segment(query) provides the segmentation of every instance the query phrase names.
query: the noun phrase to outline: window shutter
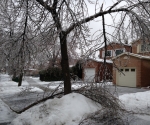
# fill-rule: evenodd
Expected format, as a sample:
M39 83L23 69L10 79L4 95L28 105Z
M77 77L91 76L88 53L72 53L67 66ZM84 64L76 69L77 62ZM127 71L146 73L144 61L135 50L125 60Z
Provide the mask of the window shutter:
M116 50L112 50L112 53L113 57L116 56Z
M137 53L140 53L141 45L139 43L137 46Z
M102 59L104 57L105 53L105 51L102 51Z
M127 49L123 48L123 53L127 51L125 50Z
M113 50L110 50L111 54L110 57L114 56L113 55Z

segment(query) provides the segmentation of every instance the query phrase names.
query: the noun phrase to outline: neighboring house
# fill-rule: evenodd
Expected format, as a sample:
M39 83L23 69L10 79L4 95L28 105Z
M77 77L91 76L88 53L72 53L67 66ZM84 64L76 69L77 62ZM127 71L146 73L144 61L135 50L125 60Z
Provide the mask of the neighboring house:
M85 62L87 62L84 66L83 70L84 74L83 75L83 79L86 81L90 81L94 78L95 81L97 82L102 81L104 76L107 78L105 79L112 79L112 63L111 59L116 56L124 52L131 52L132 50L130 45L119 43L113 42L107 45L107 60L106 60L108 69L106 74L104 74L103 63L104 65L104 59L103 61L105 54L105 47L102 47L99 52L100 52L99 57L99 59L89 59Z
M107 46L107 50L106 57L108 59L114 58L113 57L117 56L122 53L125 52L132 52L132 48L131 45L121 43L111 42L113 43L109 43ZM104 58L105 54L105 47L102 47L100 50L99 58Z
M133 42L132 41L131 45L123 44L121 44L113 42L107 45L107 55L106 53L107 63L109 59L113 61L113 69L109 68L113 75L113 83L119 86L136 87L145 87L150 86L150 45L148 42L144 42L144 45L141 39ZM86 76L90 76L92 73L94 78L95 76L95 80L100 81L103 79L96 79L96 76L99 72L99 67L101 67L103 63L103 61L105 54L105 47L102 47L99 52L100 52L99 57L101 61L94 60L92 59L88 60L86 65L85 66L84 70L85 74L85 78L83 79L86 79ZM102 78L102 74L100 74L99 78ZM108 62L107 65L109 64Z
M24 69L24 75L29 76L35 76L35 77L39 76L39 70L37 69Z
M138 54L141 55L145 55L146 57L146 55L150 56L150 43L148 42L143 43L142 40L138 40L136 41L135 41L131 43L132 45L132 53Z
M99 82L103 80L104 70L104 60L102 59L94 59L90 58L88 59L87 59L83 65L83 70L84 68L83 73L83 77L84 81L89 82L96 81L94 82ZM112 80L112 61L108 60L106 60L106 68L105 72L106 71L105 75L106 79L111 80Z
M113 60L114 64L119 68L113 68L113 83L120 86L135 87L145 87L150 86L150 56L144 56L137 54L126 52L121 54L116 57L113 58Z

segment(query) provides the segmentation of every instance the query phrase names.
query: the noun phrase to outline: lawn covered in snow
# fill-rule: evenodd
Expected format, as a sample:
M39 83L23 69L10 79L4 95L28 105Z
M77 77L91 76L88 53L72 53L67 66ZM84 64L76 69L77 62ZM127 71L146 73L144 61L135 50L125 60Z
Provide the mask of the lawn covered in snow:
M66 95L61 98L56 98L52 99L33 107L22 113L18 115L10 110L10 109L7 104L5 104L0 98L0 123L7 120L8 121L13 121L12 124L15 125L78 125L81 121L82 120L91 113L92 113L100 109L101 109L101 105L98 104L80 94L75 93L71 93L71 94ZM145 111L150 109L150 91L145 91L147 92L142 92L126 94L119 96L119 99L126 108L126 109L134 111L141 111L139 110ZM29 86L29 84L25 81L23 81L23 85L20 89L15 82L12 82L9 76L4 74L1 74L0 79L0 92L1 96L0 97L4 96L7 94L12 94L20 92L23 88ZM146 120L150 120L150 116L146 114L145 118L144 115L137 115L137 116ZM48 84L48 82L42 82L40 81L36 78L34 78L38 84L45 85L43 84ZM53 87L57 87L59 85L57 84L53 84ZM38 89L34 89L37 90L38 92Z
M6 74L0 74L0 96L10 94L14 94L22 91L22 89L23 89L28 86L29 86L28 82L24 81L23 80L22 86L18 87L18 83L17 83L13 81L12 81L10 76Z

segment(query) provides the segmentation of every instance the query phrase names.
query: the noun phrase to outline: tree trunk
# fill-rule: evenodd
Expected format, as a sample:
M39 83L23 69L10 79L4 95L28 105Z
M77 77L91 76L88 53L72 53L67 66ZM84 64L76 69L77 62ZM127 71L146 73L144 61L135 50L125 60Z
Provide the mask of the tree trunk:
M19 76L18 86L21 86L22 84L23 73L22 72Z
M17 75L16 70L17 69L13 69L13 77L11 78L16 78L16 73Z
M69 64L68 60L67 45L67 38L66 40L67 34L66 36L65 32L61 32L60 34L60 38L61 52L61 59L62 57L61 61L61 65L63 74L64 84L64 94L68 94L71 93L71 84L70 77Z

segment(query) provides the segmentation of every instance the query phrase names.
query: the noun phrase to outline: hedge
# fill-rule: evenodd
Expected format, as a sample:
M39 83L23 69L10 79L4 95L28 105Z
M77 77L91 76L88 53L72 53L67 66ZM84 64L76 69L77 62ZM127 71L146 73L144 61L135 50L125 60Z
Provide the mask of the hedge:
M39 73L40 75L40 80L43 81L59 81L63 80L63 78L62 69L57 67L49 67L48 69L40 71ZM74 75L79 76L77 77L82 78L82 70L80 62L77 62L76 65L70 68L70 73L72 73Z
M49 68L45 70L39 72L40 76L40 80L43 81L59 81L63 80L62 70L60 68L56 67L53 67Z

